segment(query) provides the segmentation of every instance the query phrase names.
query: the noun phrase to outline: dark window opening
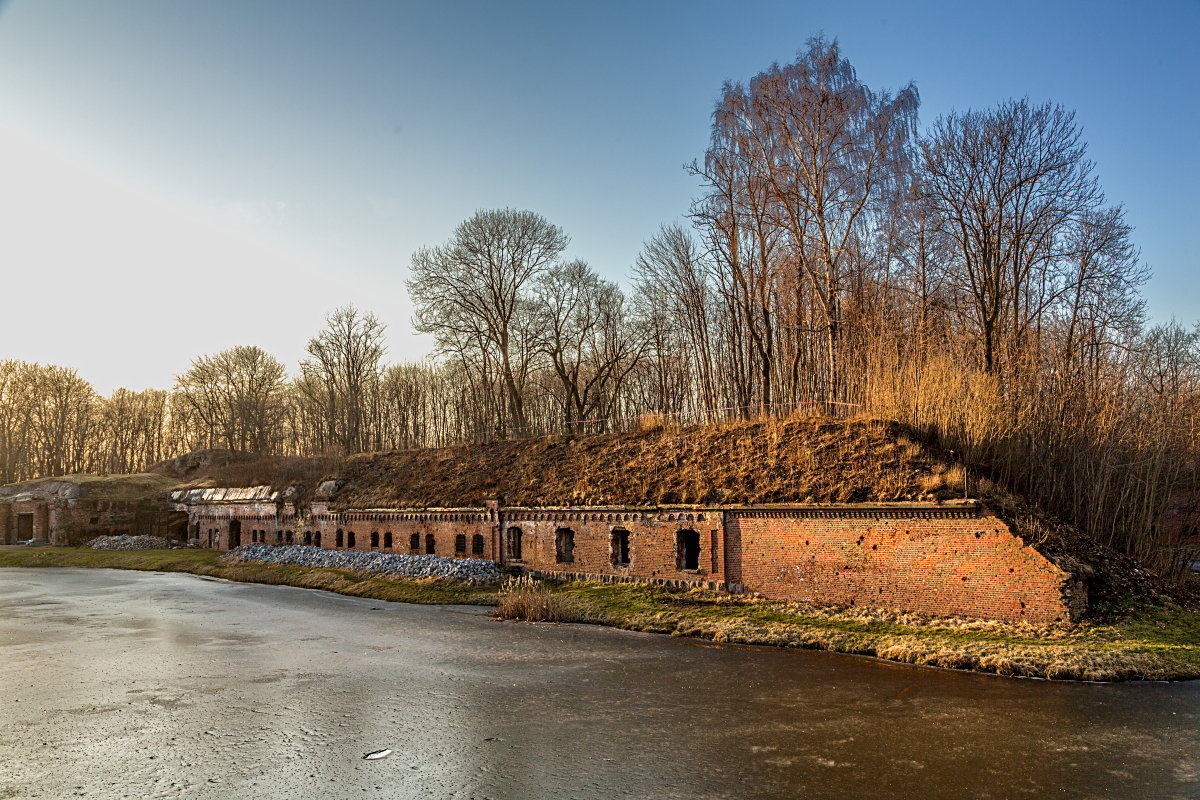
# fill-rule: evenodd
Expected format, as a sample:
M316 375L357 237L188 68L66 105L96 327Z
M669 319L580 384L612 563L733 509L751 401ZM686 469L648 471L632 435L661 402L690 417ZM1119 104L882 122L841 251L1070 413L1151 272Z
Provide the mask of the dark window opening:
M370 547L373 549L377 549L379 546L379 534L377 531L370 534Z
M455 555L466 555L466 534L457 534L455 537Z
M479 534L474 534L472 538L472 556L481 558L484 556L485 542L483 535Z
M275 544L279 545L283 543L283 531L275 531Z
M313 545L317 547L321 546L321 531L317 531L313 533Z
M677 569L684 570L699 570L700 537L698 532L688 529L676 531L676 549Z
M289 530L285 532L285 538L286 544L294 544L294 532Z
M619 528L613 530L611 536L611 555L613 565L626 565L630 564L630 531Z
M432 533L425 536L425 553L432 555L436 553L436 548L435 537Z
M384 537L384 546L387 550L393 548L393 534L390 532L385 532Z
M342 549L344 541L344 533L341 529L337 529L335 536L335 546Z
M410 535L410 541L409 548L411 552L416 553L420 551L420 536L417 532Z
M574 531L567 528L559 528L556 532L555 539L556 563L574 563L574 558L573 554L574 548Z
M312 531L304 531L304 545L312 545Z
M353 549L356 545L356 533L353 531L347 531L347 547Z
M518 527L511 527L506 530L505 543L505 548L506 558L510 560L522 560L522 545L523 531Z

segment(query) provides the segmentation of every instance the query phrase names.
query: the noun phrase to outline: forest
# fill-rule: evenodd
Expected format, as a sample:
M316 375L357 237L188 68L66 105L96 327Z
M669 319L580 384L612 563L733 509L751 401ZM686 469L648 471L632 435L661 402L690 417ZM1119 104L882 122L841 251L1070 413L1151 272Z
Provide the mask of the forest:
M320 321L295 372L255 345L200 356L182 366L174 387L100 395L70 367L0 360L0 483L71 472L128 473L191 450L217 448L285 455L330 455L626 429L649 415L673 425L790 415L886 418L920 431L969 466L966 494L994 482L1150 566L1170 571L1196 556L1162 522L1165 511L1195 503L1200 455L1200 326L1150 322L1140 290L1148 275L1121 206L1108 201L1072 110L1016 98L921 123L915 86L889 91L865 86L835 41L812 38L794 61L720 88L707 150L688 167L702 188L678 221L650 232L623 288L567 253L570 235L536 212L511 209L481 210L411 258L408 290L418 310L413 325L436 340L435 354L417 363L386 363L385 327L368 311L344 306Z

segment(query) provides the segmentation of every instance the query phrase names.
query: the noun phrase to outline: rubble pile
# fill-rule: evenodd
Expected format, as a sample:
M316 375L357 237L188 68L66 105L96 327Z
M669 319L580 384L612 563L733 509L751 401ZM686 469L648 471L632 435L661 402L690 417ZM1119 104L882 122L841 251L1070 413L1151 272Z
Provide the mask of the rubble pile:
M134 550L173 549L182 547L181 543L158 537L146 535L117 535L113 536L100 536L92 539L85 543L85 547L100 550Z
M358 570L409 577L428 577L449 579L481 584L498 582L502 574L494 562L477 559L451 558L428 555L413 555L328 549L314 546L276 546L264 544L246 544L230 550L227 557L237 560Z

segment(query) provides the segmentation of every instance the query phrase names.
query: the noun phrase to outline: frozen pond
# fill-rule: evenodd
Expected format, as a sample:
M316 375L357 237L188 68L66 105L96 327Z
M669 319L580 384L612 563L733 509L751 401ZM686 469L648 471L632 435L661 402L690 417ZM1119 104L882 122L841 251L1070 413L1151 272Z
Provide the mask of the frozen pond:
M1200 797L1200 683L1084 685L951 673L823 653L714 646L703 642L581 626L532 625L492 621L478 608L390 604L284 587L236 584L193 576L74 569L0 570L0 798L141 797L268 798L849 798ZM392 748L389 758L364 762L363 752Z

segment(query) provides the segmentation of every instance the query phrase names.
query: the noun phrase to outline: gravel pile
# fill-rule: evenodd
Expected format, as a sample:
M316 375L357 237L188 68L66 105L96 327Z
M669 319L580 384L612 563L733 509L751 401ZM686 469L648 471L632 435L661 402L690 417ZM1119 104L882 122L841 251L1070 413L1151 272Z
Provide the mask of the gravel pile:
M99 536L88 541L84 546L99 550L139 550L162 549L173 549L181 547L180 543L158 537L145 535L119 535L115 536Z
M351 569L412 577L427 577L444 578L483 584L498 582L501 574L495 562L477 559L448 558L431 555L408 555L374 552L335 550L312 546L275 546L264 544L246 544L229 551L228 557L238 560L320 567Z

